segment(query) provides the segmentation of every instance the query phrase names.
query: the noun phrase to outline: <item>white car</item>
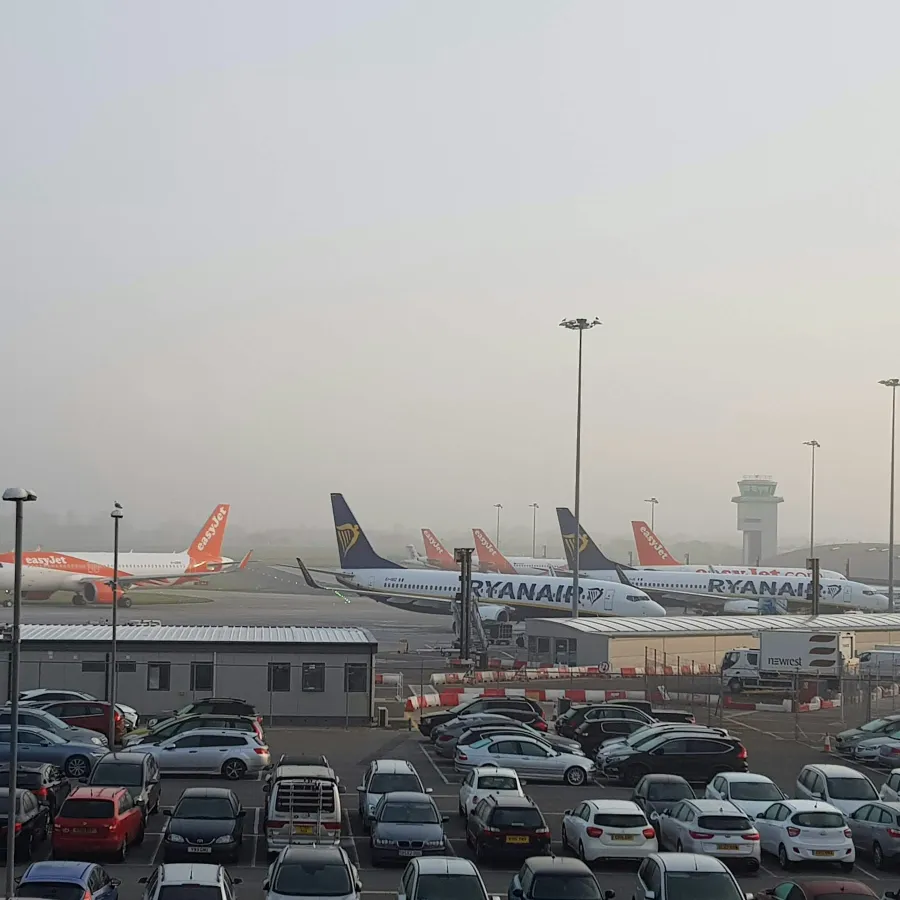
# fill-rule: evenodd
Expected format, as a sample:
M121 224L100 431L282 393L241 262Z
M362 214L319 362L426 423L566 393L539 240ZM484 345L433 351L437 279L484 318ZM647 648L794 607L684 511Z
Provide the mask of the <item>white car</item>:
M882 786L879 795L879 799L886 802L900 802L900 768L895 768L890 771L889 776Z
M210 863L176 863L158 865L150 875L139 878L139 883L144 885L143 900L158 900L170 896L180 896L186 893L201 895L208 900L232 900L235 896L235 886L242 883L242 878L233 878L224 866Z
M855 851L851 831L840 809L820 801L785 799L770 806L768 810L756 817L754 824L760 836L761 849L778 857L781 867L786 870L797 862L818 862L839 863L844 872L852 871L855 861Z
M649 823L643 811L632 800L586 800L574 808L565 812L562 824L562 847L573 851L586 863L604 859L641 859L659 850L656 831Z
M878 793L870 779L862 773L847 766L827 764L811 764L804 767L798 775L795 792L798 799L822 801L835 807L845 815L850 815L861 806L878 798Z
M494 795L499 797L510 796L525 797L522 787L524 782L520 781L518 774L514 769L491 767L484 767L471 770L464 779L459 790L459 802L458 807L460 816L467 819L481 798L488 795Z
M706 788L705 797L709 799L729 801L751 818L765 811L774 802L788 797L769 777L753 773L725 772L715 776Z
M657 821L660 840L666 847L678 853L694 853L743 863L749 871L754 872L760 868L760 835L746 814L729 801L702 798L683 800L661 813Z

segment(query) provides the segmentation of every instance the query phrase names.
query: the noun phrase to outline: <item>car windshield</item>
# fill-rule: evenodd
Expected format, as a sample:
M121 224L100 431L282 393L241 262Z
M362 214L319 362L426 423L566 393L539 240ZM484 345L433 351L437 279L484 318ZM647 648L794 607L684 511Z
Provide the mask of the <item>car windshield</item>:
M694 793L690 786L685 783L673 782L662 782L664 783L651 784L648 788L648 799L653 802L668 801L674 801L684 799L690 799L694 798Z
M114 815L114 808L112 800L80 799L67 799L60 810L59 817L69 819L112 819Z
M234 818L234 809L230 801L224 797L185 797L178 804L173 814L173 818L208 819L214 820Z
M740 781L730 783L730 795L733 800L756 801L776 801L783 798L782 792L773 784L769 782Z
M532 807L523 807L521 808L498 808L494 810L491 822L492 827L501 828L517 827L522 828L539 828L544 826L542 817L539 811Z
M844 818L840 813L820 811L796 813L791 819L792 823L801 827L816 828L844 828L846 824Z
M436 810L431 803L403 803L391 802L384 805L379 816L379 822L393 823L436 824L439 820Z
M708 815L698 817L698 826L701 830L715 832L748 831L751 827L750 822L745 816L727 815Z
M479 878L474 875L444 874L424 874L419 877L416 889L416 900L486 900L486 896Z
M566 875L562 874L550 874L546 875L537 875L534 880L531 891L531 896L536 900L584 900L599 900L601 894L596 881L591 875L585 874Z
M393 774L385 773L374 775L368 787L369 793L380 794L403 791L420 792L422 787L418 777L412 773L401 773Z
M16 897L39 898L46 898L46 900L81 900L85 895L85 888L75 883L63 882L48 882L30 881L19 885L16 889Z
M891 721L883 718L880 718L864 724L860 726L859 730L865 732L877 732L889 728L891 725L900 726L900 722L896 720Z
M648 826L644 814L616 814L602 813L604 814L594 814L593 823L598 826L603 826L609 828L640 828Z
M336 861L321 862L317 861L292 861L278 867L273 886L273 893L294 896L308 896L317 897L344 896L353 892L353 888L348 868L342 862Z
M690 871L686 872L670 872L666 874L666 885L665 894L666 900L695 900L699 897L716 898L716 900L745 900L744 894L738 890L732 876L724 872L705 872Z
M477 784L478 789L483 790L500 790L513 791L518 790L519 785L516 777L503 775L487 775L485 776L479 776Z
M830 798L840 800L872 800L877 798L877 794L869 780L863 777L833 777L827 779L828 791Z
M156 900L222 900L223 894L222 889L219 885L197 884L188 884L176 885L163 885L160 889Z
M105 763L101 762L94 768L90 778L90 784L100 786L141 786L143 782L143 768L141 764L134 763L114 762Z

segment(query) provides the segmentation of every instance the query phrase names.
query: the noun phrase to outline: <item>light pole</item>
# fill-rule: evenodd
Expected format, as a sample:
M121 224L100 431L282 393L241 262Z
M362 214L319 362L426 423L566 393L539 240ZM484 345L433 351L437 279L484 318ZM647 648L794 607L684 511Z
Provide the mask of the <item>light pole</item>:
M493 505L497 511L496 518L496 535L495 542L499 550L500 544L500 517L503 506L499 503Z
M892 392L891 409L891 445L890 458L889 545L888 595L889 603L888 611L892 613L894 609L894 522L895 484L895 441L896 427L896 390L900 383L900 378L880 380L879 384L890 387Z
M816 450L822 446L815 440L803 442L804 446L809 446L811 449L811 478L810 501L810 540L809 559L814 558L815 534L815 470Z
M116 733L117 663L117 649L118 573L119 531L120 521L123 517L123 509L116 501L110 515L114 522L113 565L112 633L110 659L110 671L108 744L111 751L115 749Z
M580 492L582 380L583 333L587 330L602 324L597 318L590 320L583 318L577 318L560 321L560 327L578 332L577 402L576 423L575 493L574 507L575 529L574 570L573 575L572 618L577 618L579 613L579 577L581 540L580 533Z
M536 558L536 521L537 513L539 506L536 502L529 505L533 511L532 547L532 558Z
M659 503L658 498L652 497L644 501L651 505L651 531L655 531L655 506Z
M8 488L2 495L3 501L15 502L15 534L13 616L11 639L10 684L10 719L9 798L9 825L14 823L17 795L19 685L20 663L23 547L23 503L36 501L37 497L33 492L20 488ZM16 833L15 827L7 827L6 851L7 855L5 887L7 899L15 896L15 872L14 868Z

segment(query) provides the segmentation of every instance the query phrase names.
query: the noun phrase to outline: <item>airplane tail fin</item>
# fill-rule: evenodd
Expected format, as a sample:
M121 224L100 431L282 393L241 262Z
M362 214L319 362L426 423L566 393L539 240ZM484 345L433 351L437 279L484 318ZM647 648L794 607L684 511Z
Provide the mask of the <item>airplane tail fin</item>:
M645 522L639 521L631 521L640 566L670 566L679 565L678 561L669 553L660 540Z
M473 532L477 557L481 571L512 575L517 574L516 570L499 550L487 534L481 528L474 528Z
M423 528L422 533L427 562L436 567L443 569L451 569L458 568L454 558L430 529Z
M240 563L238 567L239 570L245 570L252 556L253 550L251 549L243 558Z
M215 508L198 534L188 548L187 555L193 560L203 560L222 559L222 546L230 510L230 504L220 504Z
M368 569L403 568L398 564L383 558L376 554L364 532L346 502L342 494L332 492L331 497L340 564L342 569Z
M583 527L579 527L579 538L580 542L579 557L579 566L582 571L617 571L630 568L619 564L606 557ZM574 570L575 560L576 525L574 516L568 508L557 508L558 519L567 560L570 568Z

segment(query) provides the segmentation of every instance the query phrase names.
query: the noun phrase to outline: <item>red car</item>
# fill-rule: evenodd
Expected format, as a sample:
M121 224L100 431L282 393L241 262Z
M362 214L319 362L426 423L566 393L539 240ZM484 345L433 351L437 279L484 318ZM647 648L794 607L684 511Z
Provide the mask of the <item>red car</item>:
M83 700L66 700L33 705L45 710L70 725L95 731L108 736L109 728L109 705L106 701ZM126 722L118 708L115 713L115 728L116 740L120 741L124 738L126 731Z
M52 837L52 849L54 858L61 859L82 854L109 854L121 861L125 860L130 844L141 844L144 838L145 826L143 811L137 806L128 790L122 787L78 787L70 794L56 815Z

